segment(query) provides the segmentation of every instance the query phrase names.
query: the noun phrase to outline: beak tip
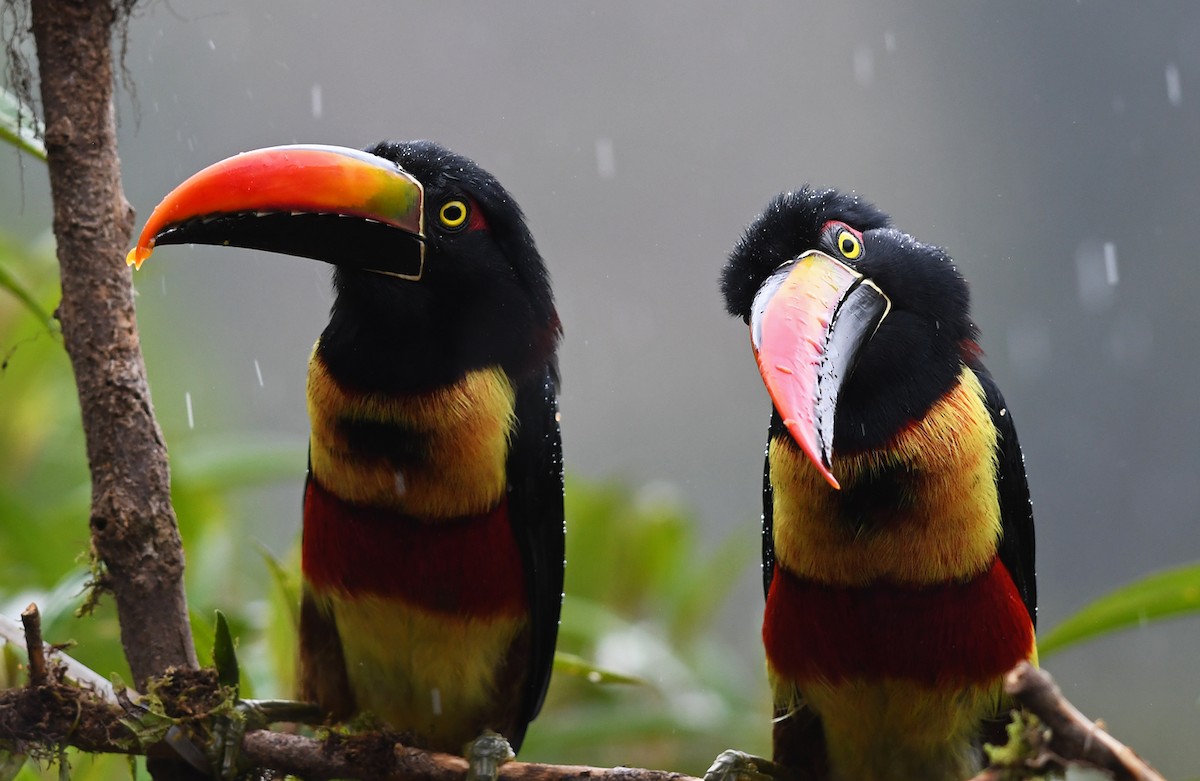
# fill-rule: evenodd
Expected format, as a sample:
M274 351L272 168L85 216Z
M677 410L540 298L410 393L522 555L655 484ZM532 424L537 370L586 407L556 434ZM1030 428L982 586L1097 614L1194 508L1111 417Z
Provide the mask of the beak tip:
M784 419L783 423L794 441L808 457L820 474L834 490L840 490L840 484L831 471L831 453L819 445L813 437L809 435L809 427L803 427L797 419L789 417Z
M126 262L127 266L132 266L139 270L144 261L149 258L153 251L152 247L139 245L130 250L126 256Z

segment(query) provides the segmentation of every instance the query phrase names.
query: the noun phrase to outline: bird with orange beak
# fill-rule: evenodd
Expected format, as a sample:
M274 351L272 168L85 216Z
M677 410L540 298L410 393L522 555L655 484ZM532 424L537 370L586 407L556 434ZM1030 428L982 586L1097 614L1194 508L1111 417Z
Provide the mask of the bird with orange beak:
M966 778L981 766L983 739L1002 741L1008 706L1002 691L1002 675L1021 660L1035 660L1036 597L1033 520L1022 455L1010 411L981 360L965 282L947 253L890 227L885 214L854 195L805 188L777 196L746 230L723 270L721 284L728 312L746 322L760 374L773 404L765 466L763 508L764 642L774 706L774 761L799 778L844 781L948 781Z
M256 150L218 162L179 185L152 213L128 261L139 266L157 246L189 243L262 249L332 263L335 295L329 323L314 346L308 370L309 468L304 496L298 693L339 721L367 711L423 748L456 753L487 730L502 734L516 751L544 698L550 676L562 596L564 548L562 460L556 396L559 324L544 263L517 203L495 178L470 160L431 142L383 142L364 151L330 146L287 146Z

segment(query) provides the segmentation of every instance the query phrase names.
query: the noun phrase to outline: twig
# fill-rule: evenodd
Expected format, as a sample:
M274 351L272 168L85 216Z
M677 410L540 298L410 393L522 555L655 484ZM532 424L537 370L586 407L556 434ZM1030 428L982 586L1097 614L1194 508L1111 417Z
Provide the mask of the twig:
M1107 771L1118 781L1164 781L1163 777L1132 750L1115 738L1069 703L1050 675L1023 661L1004 680L1004 690L1050 728L1050 750L1068 761L1087 763L1098 769Z
M1065 761L1088 765L1106 772L1119 781L1164 781L1163 777L1152 768L1131 749L1115 739L1097 724L1089 720L1063 696L1061 691L1049 675L1027 663L1022 663L1007 674L1004 689L1019 704L1038 717L1049 730L1048 748Z
M108 704L119 704L112 683L102 675L92 670L64 652L43 642L43 652L50 661L63 667L66 679L79 685L91 689ZM27 634L21 623L0 614L0 638L18 647L28 648ZM126 691L131 696L138 696L136 692Z
M30 685L36 687L45 685L48 679L45 646L42 638L40 613L35 603L31 603L21 614L21 619L24 630L28 661L28 667L30 678Z

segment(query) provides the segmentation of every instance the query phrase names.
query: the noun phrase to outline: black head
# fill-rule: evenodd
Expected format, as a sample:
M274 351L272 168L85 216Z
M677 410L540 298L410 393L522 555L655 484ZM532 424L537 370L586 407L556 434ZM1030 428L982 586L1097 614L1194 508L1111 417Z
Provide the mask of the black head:
M965 354L974 354L976 330L970 319L968 287L945 251L891 228L887 215L855 195L806 188L778 195L748 227L722 271L721 287L729 313L749 321L752 302L761 285L783 264L810 250L821 250L869 278L891 301L891 310L862 349L856 367L842 388L834 428L834 443L843 454L881 445L907 423L920 418L957 380Z
M330 323L321 340L321 356L340 380L364 389L411 391L445 384L472 369L499 364L515 378L545 366L552 359L559 328L546 269L518 204L498 180L471 160L430 141L397 142L385 141L364 150L395 162L420 182L424 190L425 259L421 280L411 281L351 267L336 267L334 274L336 295Z

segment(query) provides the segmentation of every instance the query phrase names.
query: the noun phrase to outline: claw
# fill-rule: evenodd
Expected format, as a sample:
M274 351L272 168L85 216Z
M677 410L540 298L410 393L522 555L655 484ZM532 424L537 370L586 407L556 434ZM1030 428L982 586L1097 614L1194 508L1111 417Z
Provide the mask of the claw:
M787 777L774 762L740 751L729 749L718 755L704 776L705 781L777 781Z
M507 740L501 735L490 730L485 730L482 735L464 746L464 756L468 761L469 765L466 781L497 781L501 765L516 757Z

